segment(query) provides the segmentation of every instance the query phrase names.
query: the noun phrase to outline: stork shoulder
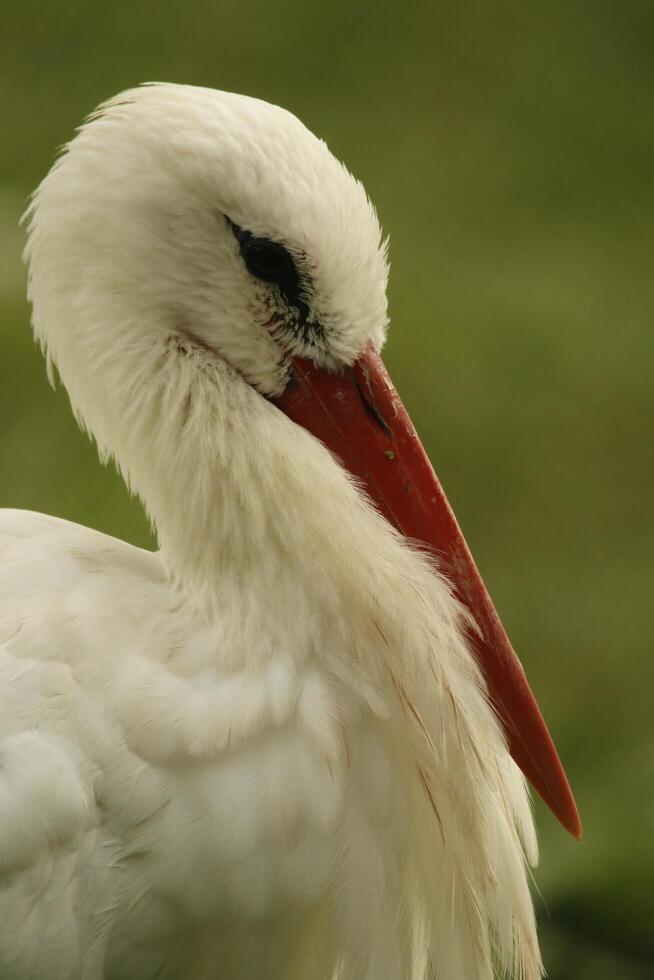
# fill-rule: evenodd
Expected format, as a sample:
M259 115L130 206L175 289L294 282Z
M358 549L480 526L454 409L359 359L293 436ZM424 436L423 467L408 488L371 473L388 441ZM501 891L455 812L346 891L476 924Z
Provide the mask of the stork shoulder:
M120 928L144 936L144 921L152 922L152 948L163 942L157 930L168 916L151 910L175 908L183 919L197 920L235 906L253 916L270 915L281 902L317 902L333 881L335 855L349 852L344 828L372 848L370 828L388 826L392 777L371 716L352 691L313 656L300 663L283 651L268 660L223 667L220 656L222 625L205 623L175 595L156 556L89 529L38 514L0 510L0 751L17 781L7 788L14 815L0 827L6 863L0 877L14 874L23 894L14 907L25 908L25 889L32 889L32 902L46 914L39 897L44 875L60 881L69 873L68 919L62 912L62 930L85 923L83 882L94 867L91 908L106 900L108 912L98 920L105 936L122 914L116 888L134 904ZM381 865L385 846L380 837L376 852Z

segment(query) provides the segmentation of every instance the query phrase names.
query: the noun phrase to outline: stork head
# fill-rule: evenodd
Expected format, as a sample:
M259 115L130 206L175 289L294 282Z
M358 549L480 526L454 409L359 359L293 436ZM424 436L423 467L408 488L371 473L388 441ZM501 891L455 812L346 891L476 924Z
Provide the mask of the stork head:
M78 134L37 193L32 211L31 284L36 329L63 373L65 361L74 359L78 372L88 377L93 365L81 366L84 354L97 361L126 343L141 344L145 353L174 335L215 352L265 396L282 392L289 378L291 355L303 354L326 368L352 362L368 343L379 349L385 334L387 263L378 220L364 190L321 142L289 112L256 99L191 86L149 85L124 93L103 106ZM40 317L41 297L46 289L50 308L59 295L62 304L84 306L84 335L79 337L69 315L62 331L57 316ZM47 268L40 260L41 243L49 250ZM117 326L130 321L131 338Z
M77 415L141 493L156 521L171 496L158 461L175 453L178 502L191 480L197 485L196 500L211 498L211 486L198 481L212 423L221 427L220 450L235 465L234 430L252 458L266 453L266 443L307 430L323 443L357 479L380 512L403 534L436 552L461 601L467 605L479 628L471 640L515 759L567 827L578 834L578 818L565 776L540 713L440 486L378 356L386 332L386 250L374 210L362 186L296 118L281 109L250 98L187 86L151 85L124 93L103 106L82 128L36 193L29 211L30 288L36 333L62 376ZM318 459L309 490L327 502L329 474L339 469L327 455L312 456L307 442L306 466ZM177 519L178 539L187 534L183 521Z

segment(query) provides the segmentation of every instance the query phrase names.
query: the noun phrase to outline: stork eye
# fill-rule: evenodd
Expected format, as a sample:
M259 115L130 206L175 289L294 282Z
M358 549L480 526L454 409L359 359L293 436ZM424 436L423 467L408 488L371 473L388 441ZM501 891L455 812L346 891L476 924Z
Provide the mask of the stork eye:
M239 244L242 257L249 273L261 280L277 286L288 301L293 304L297 304L300 290L299 275L292 257L284 246L267 238L255 237L249 232L241 228L229 219L227 220Z
M242 248L243 258L250 273L260 279L277 285L285 291L292 285L296 288L298 278L294 263L290 255L282 245L266 239L252 238Z

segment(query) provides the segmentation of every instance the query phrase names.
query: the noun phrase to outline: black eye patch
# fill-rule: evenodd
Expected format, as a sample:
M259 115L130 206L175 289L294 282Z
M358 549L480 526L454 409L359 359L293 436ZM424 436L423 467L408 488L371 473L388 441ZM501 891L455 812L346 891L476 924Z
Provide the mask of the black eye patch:
M297 309L301 320L305 320L309 312L308 307L301 296L301 285L299 273L292 257L284 246L267 238L256 237L227 218L228 223L239 245L242 258L250 274L261 280L277 287L288 303Z

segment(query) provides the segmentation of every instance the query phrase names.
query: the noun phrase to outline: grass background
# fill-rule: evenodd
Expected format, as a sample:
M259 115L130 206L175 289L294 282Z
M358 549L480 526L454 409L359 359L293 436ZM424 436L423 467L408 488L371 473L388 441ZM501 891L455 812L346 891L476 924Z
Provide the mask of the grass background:
M391 335L386 358L449 493L566 762L584 820L584 841L575 845L537 803L542 852L537 901L546 965L553 980L643 980L654 975L654 667L649 639L652 604L653 377L654 6L646 0L402 2L169 2L79 0L5 2L0 13L0 82L3 94L0 187L0 505L46 510L146 545L149 533L139 508L74 427L63 392L52 393L30 336L18 222L28 194L49 167L54 150L100 100L143 80L181 81L240 91L283 104L301 117L363 179L391 236Z

